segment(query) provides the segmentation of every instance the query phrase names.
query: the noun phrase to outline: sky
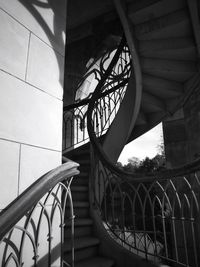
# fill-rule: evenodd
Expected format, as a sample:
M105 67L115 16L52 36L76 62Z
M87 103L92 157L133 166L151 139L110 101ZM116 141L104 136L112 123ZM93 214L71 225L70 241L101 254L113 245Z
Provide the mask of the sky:
M123 164L123 165L128 163L128 159L132 157L136 157L140 159L141 160L145 158L146 157L152 158L159 152L158 149L158 145L161 144L163 136L162 128L162 124L160 123L155 127L148 132L131 142L127 145L124 148L118 160L119 161Z

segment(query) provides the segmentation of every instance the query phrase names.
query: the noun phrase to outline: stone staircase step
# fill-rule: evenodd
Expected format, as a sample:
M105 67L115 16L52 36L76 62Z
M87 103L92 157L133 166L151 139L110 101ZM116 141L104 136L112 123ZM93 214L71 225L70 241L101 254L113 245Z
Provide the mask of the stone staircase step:
M83 237L75 238L74 242L74 246L75 250L78 250L90 247L97 246L99 243L99 239L95 237L87 236L85 237ZM71 245L70 238L68 241L67 237L64 243L64 248L66 253L67 252L71 251Z
M90 217L89 194L89 190L88 186L89 180L90 162L88 150L77 150L71 154L73 154L71 158L80 164L79 168L81 172L73 181L71 187L75 219L74 220L74 244L75 252L74 250L75 267L82 267L86 266L91 267L109 267L113 266L113 261L106 258L99 256L98 251L99 239L94 236L93 231L93 221ZM71 251L71 221L67 219L67 215L66 217L65 235L64 246L64 259L69 265L72 258ZM66 211L66 216L69 212L68 208Z
M85 259L87 260L82 260L76 263L75 266L76 267L112 267L114 265L114 261L113 260L102 257L92 257L94 258Z
M73 200L76 201L81 201L85 202L88 201L89 198L88 193L89 192L73 192Z
M174 12L185 7L187 3L183 0L173 0L173 4L169 4L169 0L161 0L163 1L157 0L142 0L138 1L134 1L130 2L129 9L128 7L129 18L130 16L135 25L147 22L152 18L158 18Z
M88 176L88 172L79 172L81 173L77 176L80 178L87 178Z
M74 221L74 225L75 227L84 226L88 226L93 225L93 221L92 219L88 217L89 218L77 218L75 217ZM66 225L65 227L67 228L71 226L71 220L66 219L65 223Z
M91 246L93 247L88 247L83 249L77 250L75 252L75 265L76 263L76 262L90 258L92 258L96 256L98 252L98 246ZM69 251L68 253L64 253L64 258L66 261L66 262L70 263L71 255Z
M74 237L76 238L79 237L88 236L92 235L93 231L93 226L91 225L84 225L82 226L76 226L74 233ZM70 238L71 236L71 228L67 227L69 228L65 228L65 238Z
M74 208L89 208L89 202L85 201L86 202L82 201L76 201L76 199L73 203Z
M78 218L88 218L89 216L89 202L87 201L78 201L74 200L73 202L73 206L74 210L75 220ZM71 212L67 209L66 214L66 219L70 217L69 215L70 213L68 212ZM68 209L69 207L69 205L67 205L67 207Z
M82 157L83 155L88 154L89 156L90 152L89 144L84 144L86 145L83 145L70 151L62 152L65 154L67 154L67 157L74 159L74 158L78 158L80 156Z
M73 157L74 158L79 158L84 156L82 155L89 155L89 153L90 153L88 149L83 149L85 150L80 150L79 152L74 154Z
M74 202L74 210L75 218L85 218L89 217L89 202Z
M188 9L182 9L177 11L151 20L137 25L135 27L135 31L136 37L140 40L164 39L171 38L175 38L179 37L190 36L191 29L191 25L188 17L187 10Z
M142 72L143 82L143 90L146 92L150 92L155 96L160 98L161 99L166 98L170 98L179 97L182 95L183 91L183 87L181 83L173 81L168 80L143 73ZM162 97L160 97L161 91L162 93Z
M186 37L184 38L178 38L160 39L162 40L155 39L157 40L140 41L138 46L139 48L139 52L140 56L144 57L153 58L167 59L176 60L191 60L195 61L196 59L196 49L193 42L191 38Z
M88 226L93 224L93 222L91 218L76 218L78 219L75 218L74 224L75 222L75 227L78 226Z
M77 164L78 162L80 166L79 168L81 174L81 172L86 173L86 172L89 173L90 171L90 160L86 158L87 159L84 159L76 160Z
M84 186L87 186L89 181L88 180L88 173L83 171L84 172L80 172L80 174L74 178L72 182L72 186L76 186L77 185L82 186L86 185Z
M76 186L72 186L71 189L73 196L73 200L76 201L88 201L89 197L88 192L88 186L86 185L78 186L78 183Z
M141 63L142 71L147 74L165 79L172 80L180 82L184 82L185 81L194 75L197 71L195 62L191 61L183 61L159 59L149 58L141 58Z
M72 184L71 189L72 192L78 192L76 191L81 192L88 192L88 187L87 186L83 186L82 184L82 186L78 185L74 186Z
M76 161L81 165L90 165L90 159L82 159L82 158Z

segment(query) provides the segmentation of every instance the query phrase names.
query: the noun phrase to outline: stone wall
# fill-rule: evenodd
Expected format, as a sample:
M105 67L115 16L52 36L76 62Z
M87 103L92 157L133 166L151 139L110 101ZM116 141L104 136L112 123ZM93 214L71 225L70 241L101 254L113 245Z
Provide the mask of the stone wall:
M33 5L31 0L0 0L0 109L0 170L1 188L3 188L5 193L0 194L0 209L2 209L21 192L36 179L44 173L55 167L61 163L62 121L63 74L64 70L65 36L65 20L66 0L44 1L38 1L38 5Z
M65 36L66 12L66 0L44 0L40 1L22 0L0 0L0 115L0 181L1 185L0 200L0 209L3 209L25 189L42 175L61 163L62 138L63 77L64 73Z
M165 147L165 151L167 163L168 167L175 167L189 163L200 157L200 96L198 91L192 95L182 109L176 112L173 116L168 118L163 124L163 131Z
M188 153L189 161L192 161L200 157L200 97L199 90L195 90L197 91L191 96L189 100L184 107L186 131L188 138L189 149Z
M188 161L188 139L186 131L186 127L185 122L183 110L182 109L178 111L174 114L174 115L170 117L163 122L163 132L165 151L166 160L166 164L168 168L172 168L180 166L186 164Z

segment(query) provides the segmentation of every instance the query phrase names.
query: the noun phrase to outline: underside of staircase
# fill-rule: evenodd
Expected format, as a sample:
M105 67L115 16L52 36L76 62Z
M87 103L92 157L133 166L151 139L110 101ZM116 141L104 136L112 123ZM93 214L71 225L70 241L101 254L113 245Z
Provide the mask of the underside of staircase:
M142 73L143 92L140 113L134 129L129 140L132 140L144 133L161 121L167 116L171 116L177 109L182 107L184 101L199 81L198 64L198 52L195 39L193 20L190 18L194 15L190 11L188 1L178 0L173 1L144 1L133 3L128 11L129 18L135 30L135 35L138 42L138 51L140 58Z
M56 72L56 77L60 76L60 85L64 78L63 139L63 164L38 178L20 194L21 184L19 178L21 163L28 174L34 170L27 160L21 161L22 146L29 145L18 140L17 158L8 162L15 167L17 182L20 186L15 193L17 197L0 212L0 239L1 243L0 258L2 267L56 266L69 267L146 267L167 266L200 267L200 261L200 193L200 160L199 153L191 153L191 162L185 165L154 172L127 172L117 167L117 160L125 145L142 135L158 124L168 119L173 120L176 116L183 121L184 126L198 135L200 131L200 108L196 108L200 102L200 74L199 70L200 48L200 0L68 0L66 57L60 54L50 48L49 56L54 51L59 65L66 70L65 74ZM57 23L55 13L51 31L47 31L46 18L49 23L49 12L39 13L40 8L60 8L52 1L36 1L31 3L36 7L31 11L54 44L53 36L65 39L64 30L56 28ZM51 105L61 107L62 99L53 95L56 102L48 101L46 117L51 125L55 117ZM16 34L17 29L6 19L6 27L13 30L15 40L21 31ZM51 143L55 145L61 136L61 131L58 139L53 135L47 151L51 152ZM188 150L200 142L197 137ZM194 135L188 135L188 141L192 140ZM58 36L53 34L53 30L58 30ZM61 118L56 118L56 122L61 122ZM26 1L18 0L22 5ZM18 38L17 45L22 44Z
M131 132L127 142L134 140L168 117L172 116L175 112L181 109L193 92L199 85L200 80L198 66L198 42L195 31L195 26L196 21L192 17L191 7L188 0L176 0L172 1L164 0L160 1L156 0L144 0L140 1L127 1L125 10L135 40L141 68L142 78L142 94L139 112L134 127ZM75 266L90 266L105 267L114 266L114 260L104 257L100 248L100 241L97 237L92 217L89 196L89 190L90 160L89 145L85 145L69 152L65 152L63 156L72 159L80 164L80 175L73 180L72 185L72 194L74 206L75 220ZM105 8L106 4L102 0L102 8L99 6L99 18L102 18L103 23L115 24L118 25L119 23L112 5L108 0L107 12ZM78 57L75 52L73 58L73 39L69 45L70 57L73 59L74 73L69 73L68 78L77 84L77 77L81 76L82 70L75 69L79 62ZM78 33L83 25L92 27L94 17L91 15L89 19L83 23L80 18L80 25L76 21L76 26L72 27L71 32ZM75 41L75 45L87 42L95 33L89 32L79 36ZM66 222L65 243L66 241L65 252L66 262L70 251L69 240L69 230ZM116 28L113 26L106 38L117 35ZM81 63L86 64L93 55L88 52L84 59ZM119 123L119 129L123 126ZM108 18L111 13L113 15ZM87 15L88 10L85 10Z
M134 128L129 138L129 142L135 139L155 126L165 118L172 115L176 110L180 109L197 84L199 84L198 59L198 37L196 37L195 32L195 18L189 5L190 1L184 0L178 0L170 1L164 0L160 1L156 0L145 0L141 1L130 1L124 2L126 15L132 28L132 30L137 47L137 51L141 67L142 77L142 99L139 114ZM90 38L93 44L97 38L96 34L103 35L107 28L111 31L107 34L105 40L102 40L102 45L108 42L109 38L115 39L119 33L116 28L119 24L117 16L109 0L107 6L107 12L105 12L105 3L101 2L99 9L99 17L100 22L103 26L95 28L92 15L88 15L88 19L82 26L78 26L78 19L75 27L68 30L76 36L83 25L95 29L89 32L85 32L86 36L80 35L79 39L69 44L69 59L71 58L74 63L69 66L74 67L74 75L70 74L69 85L71 80L77 81L77 76L81 74L77 67L87 63L93 54L89 54L88 49L83 47L85 43L88 48ZM79 43L83 50L78 49L78 57L75 50ZM80 55L79 50L85 57L79 62ZM99 32L96 30L100 28L104 28ZM85 15L89 12L86 8ZM110 42L107 46L113 46ZM95 6L93 8L95 15Z

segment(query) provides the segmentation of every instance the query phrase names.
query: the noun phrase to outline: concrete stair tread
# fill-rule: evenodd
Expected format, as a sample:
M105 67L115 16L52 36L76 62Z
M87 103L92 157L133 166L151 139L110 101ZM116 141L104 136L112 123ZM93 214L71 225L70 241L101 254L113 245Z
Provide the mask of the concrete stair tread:
M167 0L157 1L159 0L149 0L151 1L145 0L139 0L141 1L136 1L130 2L128 10L129 15L132 19L135 25L138 24L145 23L143 22L148 22L150 18L149 14L151 14L151 17L156 18L163 16L185 7L186 5L185 1L175 0L172 2L174 3L170 5L169 1Z
M74 152L74 157L78 158L79 156L88 155L91 153L86 149L84 150L79 149L81 150L79 151L75 153Z
M79 159L76 161L80 164L90 164L90 159Z
M76 191L81 192L87 192L88 190L88 186L80 185L82 186L78 185L72 185L71 187L71 191L75 191L78 192Z
M114 265L114 261L110 259L102 257L92 257L94 258L89 258L84 260L78 261L80 262L75 263L75 267L110 267Z
M73 222L75 222L75 226L81 226L92 225L93 223L92 219L90 218L80 218L76 219L75 217L75 221Z
M88 173L84 172L81 172L80 174L75 177L74 178L72 183L72 187L79 186L87 186L88 188L88 184L89 180L88 177ZM74 192L76 192L75 190Z
M87 248L89 247L98 245L99 243L100 242L98 238L89 236L85 236L87 237L79 237L74 239L74 246L75 250L78 250L83 248ZM71 244L70 240L72 239L65 239L65 241L64 248L66 252L70 251L71 249Z
M76 208L89 208L89 202L85 201L73 201L73 206Z
M157 18L153 18L150 20L143 23L137 24L135 27L135 31L136 37L140 40L148 40L157 39L174 38L188 36L189 36L189 32L191 29L189 21L188 13L186 8L184 8ZM182 30L182 32L178 32L178 30ZM162 27L159 26L162 25Z
M76 218L75 216L74 223L75 227L78 226L78 227L81 226L89 226L93 224L93 220L90 218ZM66 221L66 227L71 226L71 220L67 221L69 222Z
M87 144L85 144L72 150L68 151L64 151L64 153L66 153L68 157L72 158L77 157L80 155L87 154L89 155L90 154L90 150L88 142Z
M80 173L77 177L83 178L84 177L88 177L88 172L80 172Z
M89 202L87 201L78 201L74 200L73 203L73 207L76 208L89 208ZM67 206L68 207L70 207L69 203Z
M85 225L81 226L76 226L74 233L74 237L77 238L75 237L91 236L93 235L93 226L91 225ZM65 233L65 238L71 238L71 228L67 227L69 228L66 228L64 229Z

